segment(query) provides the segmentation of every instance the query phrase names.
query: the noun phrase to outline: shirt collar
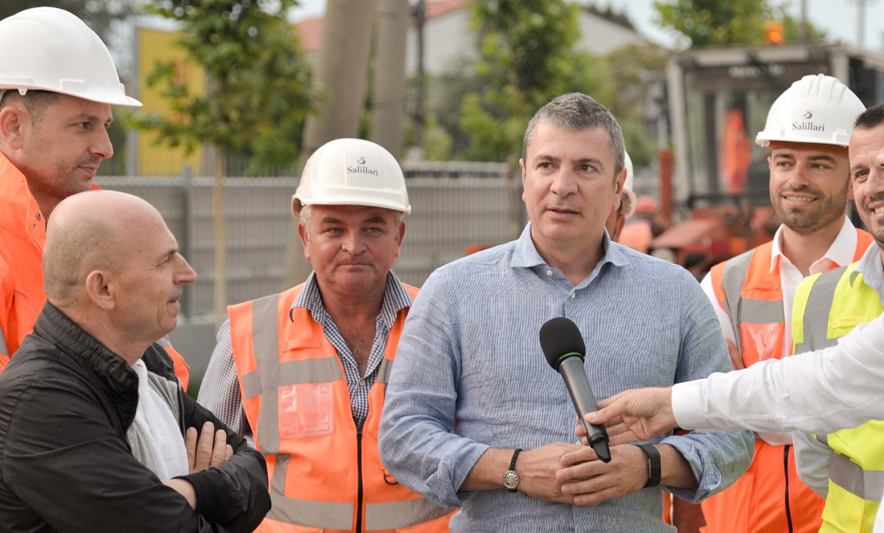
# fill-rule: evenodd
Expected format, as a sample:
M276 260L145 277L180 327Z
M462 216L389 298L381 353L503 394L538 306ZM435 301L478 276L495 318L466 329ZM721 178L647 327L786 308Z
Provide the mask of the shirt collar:
M391 270L387 276L381 312L379 318L383 324L390 328L394 325L397 316L400 311L411 306L413 300L396 275ZM299 307L307 309L318 324L326 324L330 317L324 307L315 271L313 271L306 281L303 288L293 303L292 308Z
M880 248L876 243L872 243L858 262L856 266L855 270L863 274L864 282L870 287L876 290L880 288L884 291L884 264L882 264L882 260L880 252Z
M811 266L811 274L824 270L813 268L820 262L826 260L831 262L838 266L843 266L853 262L856 247L857 239L855 227L849 219L845 215L843 224L838 234L824 255ZM773 238L770 268L770 272L774 272L778 265L781 258L785 258L782 251L782 242L784 225L780 225Z
M538 252L531 237L531 223L529 222L524 229L517 242L510 264L514 268L527 268L549 270L549 266ZM629 264L628 256L624 251L624 247L610 240L606 229L603 235L603 243L604 253L589 278L593 277L607 262L617 266L623 266Z

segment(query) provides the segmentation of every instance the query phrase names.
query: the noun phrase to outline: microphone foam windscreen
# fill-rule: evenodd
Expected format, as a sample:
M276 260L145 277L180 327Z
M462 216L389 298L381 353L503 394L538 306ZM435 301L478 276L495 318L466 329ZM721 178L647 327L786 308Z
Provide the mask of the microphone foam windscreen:
M541 346L545 356L551 367L557 370L561 356L571 353L578 353L582 359L586 350L584 340L576 324L566 317L556 317L543 324L539 332Z

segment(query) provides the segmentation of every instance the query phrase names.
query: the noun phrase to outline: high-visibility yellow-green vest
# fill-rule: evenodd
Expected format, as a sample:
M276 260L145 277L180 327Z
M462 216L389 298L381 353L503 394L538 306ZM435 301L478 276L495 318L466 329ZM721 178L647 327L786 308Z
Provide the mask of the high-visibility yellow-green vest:
M871 533L874 528L875 517L884 492L884 421L870 421L855 428L817 437L835 452L830 463L828 491L820 533L841 532ZM880 315L884 309L876 290L863 282L863 275L855 270L857 262L846 266L806 278L797 288L794 302L792 334L795 354L835 346L838 338L847 334L858 324L872 321Z

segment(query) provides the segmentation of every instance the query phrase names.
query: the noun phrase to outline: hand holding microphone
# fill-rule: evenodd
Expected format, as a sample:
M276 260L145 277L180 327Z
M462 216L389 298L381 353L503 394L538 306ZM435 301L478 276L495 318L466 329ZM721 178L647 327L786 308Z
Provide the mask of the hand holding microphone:
M564 317L556 317L544 323L540 330L540 342L545 356L550 366L562 375L580 420L586 430L587 439L600 460L606 463L612 461L608 443L608 436L604 426L587 424L584 419L584 415L598 410L597 405L584 369L585 345L578 327L573 321Z

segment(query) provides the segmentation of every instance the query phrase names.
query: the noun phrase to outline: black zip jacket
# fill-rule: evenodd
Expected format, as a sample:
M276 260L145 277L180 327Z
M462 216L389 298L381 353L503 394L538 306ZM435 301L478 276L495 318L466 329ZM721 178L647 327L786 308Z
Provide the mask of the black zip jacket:
M132 455L125 435L135 416L138 399L136 373L127 363L47 302L33 329L0 376L0 532L75 532L92 533L151 532L248 532L256 528L270 508L266 463L261 455L178 388L182 431L189 427L200 429L206 420L226 430L235 455L222 465L183 477L192 483L197 494L197 510L192 509L183 496L167 487Z

